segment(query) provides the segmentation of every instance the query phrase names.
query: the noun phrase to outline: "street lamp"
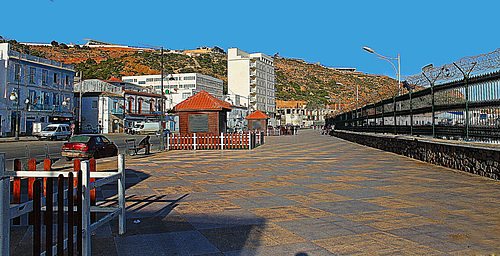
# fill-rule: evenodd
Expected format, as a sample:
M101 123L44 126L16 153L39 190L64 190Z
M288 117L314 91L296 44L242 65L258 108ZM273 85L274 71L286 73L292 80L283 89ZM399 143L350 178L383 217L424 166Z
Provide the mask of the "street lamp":
M399 96L401 93L401 85L400 81L401 77L400 68L400 55L398 52L397 58L389 57L384 56L377 53L372 49L370 47L364 46L363 45L362 49L370 53L374 54L378 56L377 59L382 59L388 62L392 65L396 72L398 83ZM389 60L397 60L398 62L398 68L396 68L394 64Z

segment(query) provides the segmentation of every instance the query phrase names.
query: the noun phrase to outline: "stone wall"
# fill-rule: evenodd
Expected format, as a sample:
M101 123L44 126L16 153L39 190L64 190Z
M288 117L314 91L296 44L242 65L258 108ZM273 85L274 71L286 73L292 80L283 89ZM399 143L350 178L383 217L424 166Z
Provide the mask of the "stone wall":
M500 179L500 148L483 144L475 143L446 141L435 139L426 139L414 137L361 133L342 131L331 131L330 135L360 144L406 156L430 163L483 176L497 180Z

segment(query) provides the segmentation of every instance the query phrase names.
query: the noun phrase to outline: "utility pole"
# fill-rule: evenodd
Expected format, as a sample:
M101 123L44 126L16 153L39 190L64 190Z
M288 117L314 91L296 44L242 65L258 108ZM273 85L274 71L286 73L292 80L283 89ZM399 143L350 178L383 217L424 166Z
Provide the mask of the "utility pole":
M79 108L78 129L78 133L81 133L82 129L82 117L81 119L82 111L82 93L84 80L83 79L83 71L80 71L80 82L79 99Z
M163 45L161 48L161 113L160 132L160 150L165 150L164 130L164 126L163 128L164 122L164 82L163 84L164 78L164 68L163 49Z

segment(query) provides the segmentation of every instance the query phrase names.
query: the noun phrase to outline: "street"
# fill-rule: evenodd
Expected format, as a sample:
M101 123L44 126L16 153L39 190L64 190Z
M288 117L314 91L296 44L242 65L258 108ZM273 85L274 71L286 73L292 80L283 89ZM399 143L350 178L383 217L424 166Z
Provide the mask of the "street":
M0 152L6 153L6 164L7 170L12 170L14 159L28 159L33 158L37 160L44 160L48 151L49 158L59 158L57 165L68 163L70 163L61 157L61 149L65 141L41 141L35 140L33 141L28 141L10 142L0 143ZM137 143L147 135L132 135L121 133L115 133L113 134L105 134L106 137L116 144L119 150L119 153L125 153L126 146L125 139L136 138ZM160 139L154 135L151 135L152 150L157 150L160 143Z

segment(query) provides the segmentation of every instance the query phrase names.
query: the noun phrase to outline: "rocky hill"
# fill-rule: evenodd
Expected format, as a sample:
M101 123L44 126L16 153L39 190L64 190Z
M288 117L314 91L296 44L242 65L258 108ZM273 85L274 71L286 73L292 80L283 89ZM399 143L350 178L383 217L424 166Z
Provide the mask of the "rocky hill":
M360 104L367 103L390 96L397 91L397 82L393 79L383 76L366 74L359 72L343 72L330 68L300 60L275 56L276 84L276 94L277 100L289 101L294 100L306 101L308 107L313 108L323 105L337 105L339 99L344 108L348 106L353 107L356 95L356 87L358 87ZM14 50L19 51L62 62L75 65L77 71L82 71L85 79L93 78L106 80L111 78L132 75L160 74L161 66L161 55L158 50L144 50L125 48L105 48L69 47L63 43L52 46L27 46L11 41ZM227 59L225 54L205 54L197 56L190 56L166 51L163 56L165 74L174 73L196 72L222 79L227 85Z

